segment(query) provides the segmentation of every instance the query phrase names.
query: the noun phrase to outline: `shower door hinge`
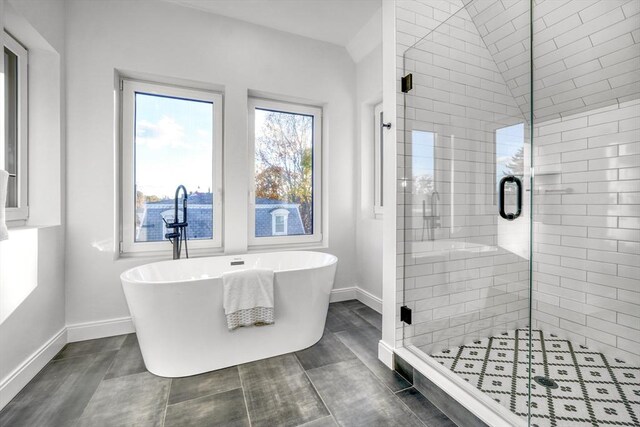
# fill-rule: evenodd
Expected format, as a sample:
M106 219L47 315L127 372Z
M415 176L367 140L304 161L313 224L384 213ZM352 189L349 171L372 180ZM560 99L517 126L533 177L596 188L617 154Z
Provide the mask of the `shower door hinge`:
M402 306L401 309L400 316L400 320L408 325L412 325L412 312L410 308L406 306Z
M401 78L401 91L404 93L408 93L413 88L412 81L412 73L410 73L405 76Z

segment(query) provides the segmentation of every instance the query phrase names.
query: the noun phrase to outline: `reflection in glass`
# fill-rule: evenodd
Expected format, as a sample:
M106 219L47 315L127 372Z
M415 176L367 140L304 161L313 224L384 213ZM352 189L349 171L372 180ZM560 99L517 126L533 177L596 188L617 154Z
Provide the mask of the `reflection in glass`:
M18 207L18 101L18 57L8 49L4 47L4 65L5 87L4 114L5 124L4 165L0 165L0 169L4 169L10 174L7 188L6 207Z

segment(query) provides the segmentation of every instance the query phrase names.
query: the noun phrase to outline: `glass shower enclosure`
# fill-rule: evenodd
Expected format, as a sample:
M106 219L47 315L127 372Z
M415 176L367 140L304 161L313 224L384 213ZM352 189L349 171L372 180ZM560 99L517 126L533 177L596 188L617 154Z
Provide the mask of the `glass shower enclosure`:
M640 425L640 224L640 2L624 0L590 1L471 0L403 53L404 130L399 136L398 207L400 273L402 305L411 310L411 323L402 323L402 345L455 381L467 382L477 395L488 396L498 411L507 411L526 426Z

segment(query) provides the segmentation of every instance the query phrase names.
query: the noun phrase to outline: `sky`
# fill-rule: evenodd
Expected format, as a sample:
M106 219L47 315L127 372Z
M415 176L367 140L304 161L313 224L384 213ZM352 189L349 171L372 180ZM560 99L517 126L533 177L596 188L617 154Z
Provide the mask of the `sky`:
M145 194L173 198L178 185L183 184L189 192L206 192L212 187L213 147L213 103L159 96L136 92L135 145L136 162L135 169L137 189Z
M432 132L413 130L412 133L412 168L414 178L425 175L434 176L434 138L435 134Z
M518 150L524 146L524 124L520 123L512 126L501 128L496 130L496 175L499 180L503 176L508 169L506 165L509 163L512 157Z

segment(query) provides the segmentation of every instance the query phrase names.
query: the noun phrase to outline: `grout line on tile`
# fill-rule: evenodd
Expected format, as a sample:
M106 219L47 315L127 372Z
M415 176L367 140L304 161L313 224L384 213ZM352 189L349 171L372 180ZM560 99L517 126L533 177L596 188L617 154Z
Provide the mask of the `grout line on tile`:
M396 393L392 392L394 398L398 400L410 413L414 415L417 420L422 424L427 427L429 427L408 405L401 399L400 399ZM421 394L417 389L416 390L417 392Z
M244 385L243 381L242 376L240 373L240 365L236 365L238 369L238 376L240 383L240 387L242 391L245 408L247 415L248 422L250 427L252 426L251 418L250 413L248 409L248 403L246 397Z
M303 371L309 382L321 401L325 408L327 410L329 414L336 423L337 425L337 420L334 416L326 402L324 400L322 396L317 389L315 385L302 365L296 354L294 352L295 359Z
M166 422L166 417L168 409L169 404L168 404L171 392L171 390L173 382L173 378L170 378L169 387L167 394L163 416L162 421L162 426L164 427Z
M413 388L414 388L412 384L411 386L401 389L392 393L397 394L410 389Z

